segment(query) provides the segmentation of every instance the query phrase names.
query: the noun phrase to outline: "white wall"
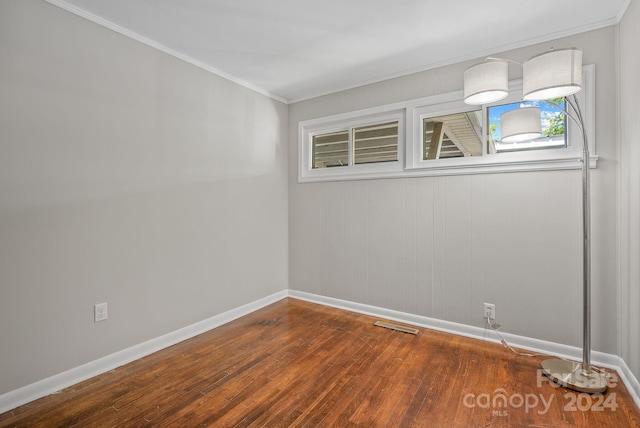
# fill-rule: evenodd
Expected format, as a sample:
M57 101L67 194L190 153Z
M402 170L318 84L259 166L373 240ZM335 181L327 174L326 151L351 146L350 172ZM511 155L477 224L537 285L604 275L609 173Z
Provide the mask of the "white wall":
M287 288L287 106L251 91L38 0L2 0L0 10L0 394L180 328ZM108 301L109 320L94 324L93 304Z
M621 184L620 201L621 225L620 232L621 240L620 337L620 353L638 380L640 378L640 335L638 331L640 324L640 104L637 99L640 92L640 78L638 74L640 67L640 57L638 53L638 40L640 40L640 3L632 0L619 26L620 56L619 92L620 96L620 146Z
M495 302L498 320L509 333L577 346L582 346L582 298L581 171L537 172L297 184L297 126L299 121L421 97L461 90L463 71L478 59L292 104L289 111L290 288L311 293L482 327L482 302ZM618 256L616 196L617 184L615 26L497 55L520 61L553 47L577 47L583 51L585 64L596 64L596 147L600 160L592 175L593 281L593 349L617 355L617 290ZM520 69L511 67L511 78L520 77Z

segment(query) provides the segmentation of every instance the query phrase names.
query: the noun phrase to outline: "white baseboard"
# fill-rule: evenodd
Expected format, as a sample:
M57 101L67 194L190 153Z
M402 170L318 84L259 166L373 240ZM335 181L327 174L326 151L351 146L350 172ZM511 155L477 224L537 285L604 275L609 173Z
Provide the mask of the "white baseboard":
M486 329L363 304L292 290L284 290L279 292L167 334L139 344L7 393L0 395L0 414L7 411L123 365L205 332L255 311L284 298L289 297L387 319L472 338L500 343L493 333ZM501 335L513 346L531 351L579 360L583 354L579 348L506 333ZM592 351L593 364L616 370L636 403L640 408L640 384L623 360L615 355Z
M624 360L620 357L618 372L623 382L626 386L637 405L640 407L640 383L631 371Z
M0 414L32 401L113 369L205 332L255 311L275 302L287 297L287 290L279 292L180 329L90 362L34 383L0 395Z
M363 314L379 317L444 332L497 343L501 343L494 332L488 329L392 310L343 300L289 289L287 293L289 297ZM580 361L582 357L582 348L506 333L500 333L511 346L535 352ZM594 365L616 370L632 396L636 404L640 407L640 384L623 360L619 356L601 352L591 351L591 358Z

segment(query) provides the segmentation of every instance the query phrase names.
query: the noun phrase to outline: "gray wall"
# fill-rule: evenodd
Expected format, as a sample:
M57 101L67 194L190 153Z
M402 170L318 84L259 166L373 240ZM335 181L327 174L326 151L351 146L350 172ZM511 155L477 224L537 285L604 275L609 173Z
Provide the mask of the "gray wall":
M475 326L483 326L482 302L496 303L497 319L509 333L577 346L582 345L581 200L581 179L580 170L415 178L304 184L297 183L297 127L299 121L462 89L463 71L479 59L385 81L293 104L289 111L289 148L290 288ZM584 51L584 64L596 64L596 147L600 160L592 175L593 279L593 349L618 354L617 321L618 242L617 237L617 167L618 157L616 115L616 26L606 28L497 55L520 61L551 48L576 47ZM521 70L511 66L511 79L520 77Z
M216 76L38 0L2 0L0 10L0 394L180 328L287 288L287 106ZM105 322L93 324L93 304L107 301L110 318Z
M620 140L621 190L620 194L621 204L621 259L620 328L621 354L638 380L640 377L640 335L638 331L640 324L640 104L637 99L640 94L640 77L638 73L640 66L640 57L638 53L638 40L640 40L640 3L632 0L620 24L620 76L619 80L620 98Z

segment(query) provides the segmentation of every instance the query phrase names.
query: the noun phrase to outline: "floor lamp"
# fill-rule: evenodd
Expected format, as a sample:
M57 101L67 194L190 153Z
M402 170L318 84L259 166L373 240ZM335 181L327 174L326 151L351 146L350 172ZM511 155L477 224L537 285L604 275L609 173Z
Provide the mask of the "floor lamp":
M582 161L583 241L583 362L577 362L556 358L546 359L541 363L544 374L557 383L580 392L595 393L607 391L606 378L600 373L594 371L590 363L591 309L591 268L589 150L582 113L575 96L582 88L582 52L576 49L559 49L550 51L533 57L522 64L523 72L523 100L528 101L538 100L542 101L562 97L565 101L564 113L576 122L582 135L583 144ZM496 58L487 58L485 62L472 66L464 72L464 103L477 105L492 103L508 96L508 60ZM531 140L541 136L540 110L534 106L507 111L501 116L502 140L508 142L515 142Z

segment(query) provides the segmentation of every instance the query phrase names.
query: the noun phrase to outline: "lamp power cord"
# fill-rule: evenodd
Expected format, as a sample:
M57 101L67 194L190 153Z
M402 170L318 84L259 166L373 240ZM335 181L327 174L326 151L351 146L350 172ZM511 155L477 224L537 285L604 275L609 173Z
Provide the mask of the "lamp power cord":
M502 335L499 330L502 326L493 319L487 317L485 320L485 329L488 327L495 332L503 346L519 356L532 357L548 357L549 355L542 354L536 353L532 353L522 352L515 349L510 345ZM612 377L611 373L597 366L591 365L591 369L595 372L605 376L608 380ZM554 357L569 362L573 362L575 361L566 358L560 357Z

